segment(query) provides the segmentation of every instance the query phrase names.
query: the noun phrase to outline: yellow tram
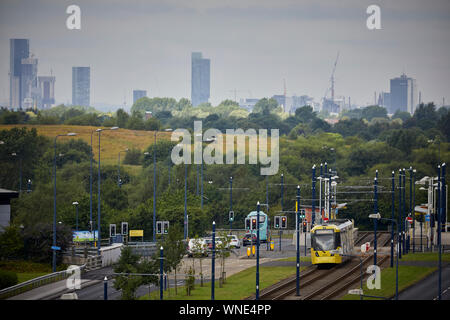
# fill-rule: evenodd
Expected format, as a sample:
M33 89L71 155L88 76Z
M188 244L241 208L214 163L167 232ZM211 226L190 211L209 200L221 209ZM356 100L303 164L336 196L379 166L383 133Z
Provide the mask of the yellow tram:
M347 219L337 219L335 220L330 220L320 225L314 226L311 230L311 260L312 264L339 264L348 257L344 255L351 255L354 247L354 226L352 221Z

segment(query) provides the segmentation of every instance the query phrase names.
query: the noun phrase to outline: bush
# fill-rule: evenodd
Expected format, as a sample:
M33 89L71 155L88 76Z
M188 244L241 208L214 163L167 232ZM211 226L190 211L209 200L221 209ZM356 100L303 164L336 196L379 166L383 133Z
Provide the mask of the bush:
M10 271L0 270L0 289L4 289L5 288L10 287L18 283L18 278L16 273Z

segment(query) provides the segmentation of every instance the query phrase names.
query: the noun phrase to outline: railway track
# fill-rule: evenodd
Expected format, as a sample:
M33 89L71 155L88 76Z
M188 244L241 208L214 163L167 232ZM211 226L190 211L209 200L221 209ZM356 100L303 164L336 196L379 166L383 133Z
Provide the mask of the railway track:
M333 267L329 269L320 269L316 266L312 266L304 272L300 274L300 299L304 300L319 299L332 299L357 282L360 278L360 260L352 259L354 260L348 260L339 265ZM292 276L272 286L261 291L260 295L260 299L265 300L299 299L299 297L293 296L296 292L296 276ZM385 246L390 243L390 233L386 232L379 232L377 235L377 241L381 246ZM373 242L373 233L367 232L358 239L359 241L366 240ZM363 268L371 263L373 258L373 253L363 258ZM386 262L389 256L381 256L377 264L381 265ZM251 297L248 299L253 299L256 297Z

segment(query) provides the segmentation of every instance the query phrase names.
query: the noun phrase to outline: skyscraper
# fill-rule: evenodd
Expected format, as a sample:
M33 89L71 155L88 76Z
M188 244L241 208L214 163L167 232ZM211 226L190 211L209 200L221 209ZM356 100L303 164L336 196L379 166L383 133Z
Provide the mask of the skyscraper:
M39 76L38 78L40 95L41 99L40 104L40 108L47 109L51 107L55 102L54 93L54 89L55 77L53 76Z
M72 67L72 105L90 106L90 67Z
M22 108L24 96L23 90L24 84L22 69L22 60L29 58L29 39L10 39L10 74L9 72L10 80L10 108Z
M390 106L389 113L394 113L398 110L406 112L413 114L415 110L418 103L418 94L416 80L408 77L404 73L400 77L396 78L390 80Z
M147 96L147 94L146 90L133 90L133 104L138 100L143 97Z
M210 95L210 60L202 58L202 52L193 52L191 58L191 102L194 107L202 103L208 102Z

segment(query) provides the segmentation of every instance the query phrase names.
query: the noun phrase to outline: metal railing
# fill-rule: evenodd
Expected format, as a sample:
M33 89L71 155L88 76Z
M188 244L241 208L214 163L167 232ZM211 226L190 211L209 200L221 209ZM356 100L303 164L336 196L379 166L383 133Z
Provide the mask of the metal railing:
M6 299L39 287L48 284L63 280L67 278L74 273L74 269L70 270L65 270L57 272L52 273L32 279L26 281L7 288L1 289L0 292L0 299ZM82 273L86 266L86 265L81 265L80 270Z

